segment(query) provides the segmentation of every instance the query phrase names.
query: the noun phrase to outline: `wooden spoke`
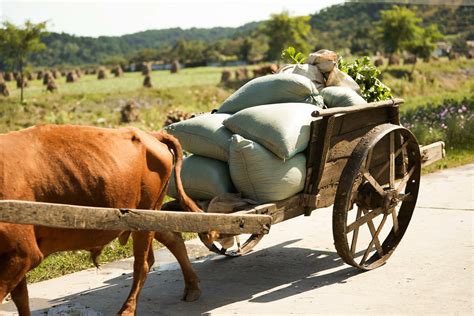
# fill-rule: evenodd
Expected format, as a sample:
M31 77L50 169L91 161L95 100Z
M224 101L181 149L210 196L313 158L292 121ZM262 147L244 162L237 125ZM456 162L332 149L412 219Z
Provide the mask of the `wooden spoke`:
M363 176L372 186L382 197L385 193L384 190L380 185L372 176L366 169L364 170L363 171Z
M406 184L413 174L416 168L416 166L413 166L408 173L407 172L399 183L397 189L398 192L401 192Z
M383 208L381 207L375 209L361 217L360 217L354 221L354 222L347 226L346 233L348 233L352 231L375 218L377 216L383 213Z
M383 254L383 251L379 241L375 234L376 234L376 230L374 224L372 220L369 220L367 223L370 232L372 236L373 239L374 237L374 242L376 249L380 256L384 255ZM364 209L363 210L364 214L367 214L368 211Z
M371 241L366 251L365 252L363 257L360 263L360 265L364 264L373 247L373 246L376 241L379 242L378 237L378 236L380 233L387 218L387 214L384 214L384 215L380 224Z
M389 165L390 163L389 172L390 172L389 179L389 184L391 189L393 189L395 184L395 136L395 132L391 133L390 134L390 152Z
M358 237L359 229L360 226L357 226L354 230L352 238L351 248L351 252L352 256L354 256L356 249L357 241ZM362 210L359 206L358 208L356 218L356 220L360 218L362 211Z
M393 223L393 230L396 235L398 232L399 227L398 223L397 212L395 207L393 208L392 209L392 213L391 211Z
M405 141L395 153L394 159L395 158L397 158L401 152L405 149L409 142L409 140L405 140ZM379 170L377 174L376 173L376 178L379 178L388 167L389 167L390 163L391 162L386 162Z

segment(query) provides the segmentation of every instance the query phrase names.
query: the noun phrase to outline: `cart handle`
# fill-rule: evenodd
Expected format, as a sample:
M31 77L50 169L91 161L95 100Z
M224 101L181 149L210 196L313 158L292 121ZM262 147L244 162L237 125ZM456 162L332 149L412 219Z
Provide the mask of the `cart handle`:
M396 107L405 102L404 100L399 98L394 99L386 100L385 101L373 102L367 104L350 106L348 107L338 107L327 109L320 109L316 110L312 113L312 117L322 117L331 116L337 114L341 114L354 113L370 109L388 107Z

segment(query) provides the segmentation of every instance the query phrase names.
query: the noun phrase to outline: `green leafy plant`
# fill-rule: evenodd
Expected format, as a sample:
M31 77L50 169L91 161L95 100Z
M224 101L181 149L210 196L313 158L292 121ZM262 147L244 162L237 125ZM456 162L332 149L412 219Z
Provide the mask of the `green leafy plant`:
M392 96L390 88L381 82L378 78L381 73L371 62L370 57L366 56L355 60L353 63L349 63L340 58L338 62L338 68L353 78L360 87L362 96L367 102L373 102L392 98Z
M289 47L283 50L281 54L281 56L282 60L286 63L293 64L300 64L304 63L306 59L301 52L296 52L295 48L291 46L289 46Z

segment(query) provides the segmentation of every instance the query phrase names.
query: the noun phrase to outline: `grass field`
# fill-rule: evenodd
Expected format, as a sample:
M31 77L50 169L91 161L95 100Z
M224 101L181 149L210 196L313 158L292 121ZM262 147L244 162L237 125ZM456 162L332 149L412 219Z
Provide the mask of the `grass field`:
M184 69L177 74L171 74L167 71L153 71L152 76L153 88L142 88L143 75L136 73L126 73L122 78L114 78L111 74L106 80L97 80L96 76L83 76L77 83L65 83L65 78L56 79L60 89L54 93L47 93L40 81L30 82L30 87L25 89L25 103L19 103L19 91L12 82L8 83L11 94L8 98L0 98L0 134L42 123L73 124L83 124L107 127L125 126L120 121L120 109L131 99L135 100L140 108L139 121L128 124L147 130L159 130L162 126L169 109L179 109L188 112L204 112L218 107L234 90L219 85L222 68L208 67L203 68ZM383 68L383 82L393 89L394 96L404 98L406 102L401 109L402 113L410 109L430 104L439 104L446 99L460 100L474 93L474 60L463 60L453 61L441 60L429 64L420 62L412 73L412 65ZM58 253L47 259L37 268L29 274L29 281L38 281L93 266L88 259L88 252ZM423 171L430 172L442 169L474 162L474 150L472 144L468 144L462 148L447 148L447 158ZM130 245L122 247L115 242L106 248L102 257L103 263L132 255Z

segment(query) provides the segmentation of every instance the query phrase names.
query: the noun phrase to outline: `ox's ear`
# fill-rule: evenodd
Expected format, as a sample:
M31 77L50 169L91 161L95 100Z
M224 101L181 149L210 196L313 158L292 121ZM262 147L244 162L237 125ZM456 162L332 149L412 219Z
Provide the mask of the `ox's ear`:
M127 244L129 237L131 233L130 231L125 231L127 232L122 232L119 236L118 238L119 242L122 246Z

